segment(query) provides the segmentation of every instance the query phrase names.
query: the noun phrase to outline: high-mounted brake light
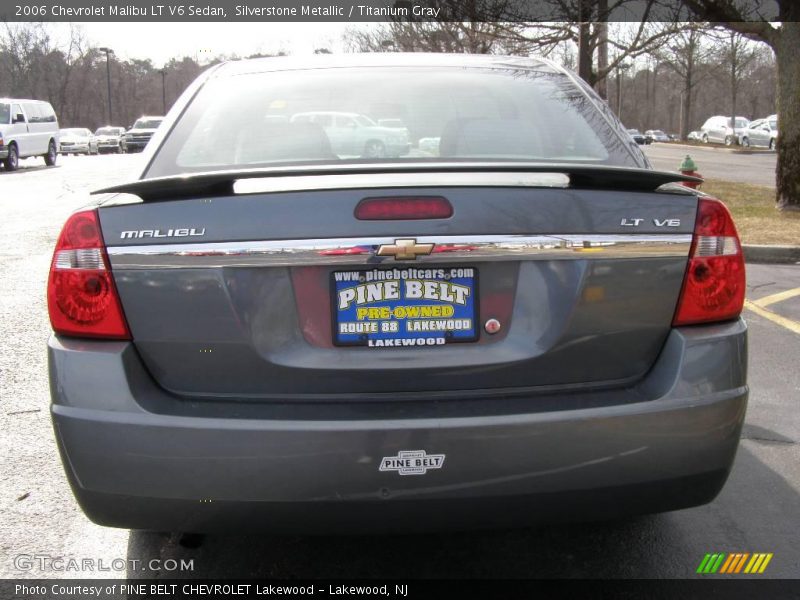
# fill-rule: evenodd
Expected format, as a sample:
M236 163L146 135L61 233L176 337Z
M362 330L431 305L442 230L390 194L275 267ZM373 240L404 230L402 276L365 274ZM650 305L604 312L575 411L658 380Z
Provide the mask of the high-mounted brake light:
M409 197L366 198L360 201L355 210L355 217L360 220L409 220L432 219L445 219L451 217L453 213L453 209L450 203L446 198L434 196L430 197Z
M699 198L698 209L689 261L673 325L677 326L729 320L738 317L742 310L745 296L745 266L739 238L731 215L723 203L713 198Z
M50 271L47 294L49 315L54 331L61 335L113 339L131 339L111 273L108 268L108 260L101 233L96 210L74 213L67 221L57 242Z

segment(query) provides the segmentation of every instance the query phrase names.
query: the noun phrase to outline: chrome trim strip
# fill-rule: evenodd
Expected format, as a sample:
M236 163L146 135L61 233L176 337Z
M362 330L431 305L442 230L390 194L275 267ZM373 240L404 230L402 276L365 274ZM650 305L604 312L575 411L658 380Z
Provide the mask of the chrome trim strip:
M530 173L520 172L470 173L466 172L452 173L440 173L418 172L408 173L387 171L382 173L370 173L303 176L290 176L238 179L234 183L234 193L242 194L341 189L425 187L455 187L468 186L491 187L524 187L567 188L570 183L570 177L563 173Z
M692 239L691 234L625 235L620 234L588 235L536 235L416 236L416 243L432 243L436 245L433 253L413 260L397 260L390 256L376 256L378 247L413 236L235 242L124 246L108 247L112 267L117 270L228 267L362 265L405 265L431 263L470 263L491 261L609 259L656 257L687 257Z

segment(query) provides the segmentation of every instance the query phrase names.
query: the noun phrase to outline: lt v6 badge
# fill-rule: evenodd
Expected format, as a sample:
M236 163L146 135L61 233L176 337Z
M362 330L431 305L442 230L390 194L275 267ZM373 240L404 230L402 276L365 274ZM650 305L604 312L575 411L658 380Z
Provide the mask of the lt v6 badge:
M680 219L661 219L653 218L653 224L657 227L679 227L681 223ZM622 218L620 225L622 226L633 227L638 227L645 220L641 218Z

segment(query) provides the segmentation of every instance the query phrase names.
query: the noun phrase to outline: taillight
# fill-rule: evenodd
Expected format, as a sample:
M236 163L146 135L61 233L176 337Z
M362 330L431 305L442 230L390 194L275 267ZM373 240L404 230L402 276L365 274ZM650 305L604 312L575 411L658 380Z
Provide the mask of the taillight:
M114 339L130 339L130 335L108 264L108 260L101 234L97 213L94 209L75 213L67 221L57 242L50 271L47 294L49 315L54 331L60 335Z
M434 197L400 197L366 198L360 201L355 210L355 218L362 220L408 220L431 219L443 219L451 217L453 213L453 209L450 203L446 198L433 196Z
M728 320L735 318L742 312L745 294L745 266L739 238L730 213L721 201L710 198L699 198L698 209L689 261L673 325L677 326Z

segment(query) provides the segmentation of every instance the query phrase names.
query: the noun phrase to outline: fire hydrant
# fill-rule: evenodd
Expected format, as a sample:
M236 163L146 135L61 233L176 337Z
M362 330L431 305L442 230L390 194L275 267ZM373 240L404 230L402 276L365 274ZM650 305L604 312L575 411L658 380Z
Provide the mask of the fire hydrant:
M696 171L697 167L691 157L687 154L678 169L683 175L695 177L702 179L702 175ZM697 189L702 182L684 181L680 184L693 189Z

